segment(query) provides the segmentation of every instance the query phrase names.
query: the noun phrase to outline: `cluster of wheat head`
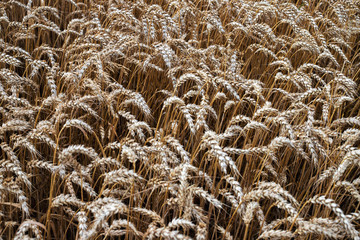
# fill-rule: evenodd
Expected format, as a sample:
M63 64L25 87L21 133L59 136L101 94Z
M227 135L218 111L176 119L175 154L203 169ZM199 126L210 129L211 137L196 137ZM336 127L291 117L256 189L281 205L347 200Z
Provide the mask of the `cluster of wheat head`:
M304 0L290 1L278 0L258 1L236 0L1 0L0 8L0 239L195 239L360 239L360 63L360 0Z

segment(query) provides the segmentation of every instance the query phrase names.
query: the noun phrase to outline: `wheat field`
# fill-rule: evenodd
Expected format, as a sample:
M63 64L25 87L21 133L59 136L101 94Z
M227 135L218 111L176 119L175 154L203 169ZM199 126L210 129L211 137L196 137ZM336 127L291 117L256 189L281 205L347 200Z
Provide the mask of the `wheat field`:
M360 0L299 0L295 1L273 0L261 1L233 0L0 0L0 239L94 239L235 239L360 239Z

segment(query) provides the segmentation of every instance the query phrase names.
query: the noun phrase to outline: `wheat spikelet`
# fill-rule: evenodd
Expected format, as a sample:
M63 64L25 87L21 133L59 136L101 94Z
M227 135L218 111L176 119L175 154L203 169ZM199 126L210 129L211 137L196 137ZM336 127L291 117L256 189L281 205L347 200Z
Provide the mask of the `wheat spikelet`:
M131 170L121 169L113 171L112 171L105 174L104 185L112 184L122 182L127 183L131 182L130 179L133 179L139 181L143 180L143 178L139 176Z
M222 205L220 201L218 200L213 196L202 189L197 187L192 187L191 190L192 191L197 195L202 198L207 200L208 201L213 205L216 207L221 209L222 207Z
M268 230L270 231L263 232L259 237L259 239L290 239L294 237L295 236L292 232L284 230Z
M217 158L219 161L220 166L223 173L226 174L227 170L226 171L227 166L230 166L231 170L236 174L238 174L238 171L236 166L231 158L223 151L219 145L217 140L216 133L215 133L211 131L207 131L204 135L203 138L203 142L202 146L210 148L210 149L209 153Z
M76 127L80 129L80 130L84 132L84 130L85 130L91 134L93 133L93 131L90 125L89 125L83 121L78 119L72 119L70 120L66 120L65 124L63 126L64 128L71 127Z
M344 173L349 166L354 163L360 155L360 150L354 150L347 153L341 163L337 168L333 175L332 181L334 182L338 182L340 179L340 178Z
M351 183L346 181L341 181L343 182L338 182L337 181L336 186L343 187L355 198L359 201L360 200L360 196L359 192L354 185L354 184Z
M31 220L24 220L26 221L22 222L17 231L15 235L14 239L18 240L21 239L33 239L29 236L30 234L26 232L28 232L30 229L31 231L35 237L35 239L42 239L42 234L40 230L39 231L39 227L44 228L44 224L43 226L41 223Z
M72 145L68 147L64 149L63 148L61 152L59 155L59 159L60 161L64 161L67 159L65 158L71 157L72 154L79 153L86 155L92 159L97 159L98 157L98 155L95 150L89 147L86 147L82 145Z
M2 142L0 145L1 148L6 154L9 159L10 160L2 161L2 163L1 163L3 167L15 173L22 181L24 183L30 188L31 187L31 183L28 178L27 174L21 169L21 164L18 158L11 148L6 142Z
M334 211L334 212L339 218L342 223L343 224L346 231L353 239L358 239L360 238L359 235L358 231L357 231L343 212L335 202L331 199L326 199L325 196L316 196L310 200L313 203L321 204L324 205Z
M83 202L76 197L71 195L67 195L61 194L53 199L52 203L52 207L57 207L69 205L79 207L81 207L85 205Z
M112 215L126 211L127 207L123 204L119 202L115 203L109 203L102 207L97 209L97 211L93 214L95 215L95 219L94 221L89 227L85 234L90 238L94 235L96 234L97 229L102 228L106 228L108 224L106 222L107 219Z

